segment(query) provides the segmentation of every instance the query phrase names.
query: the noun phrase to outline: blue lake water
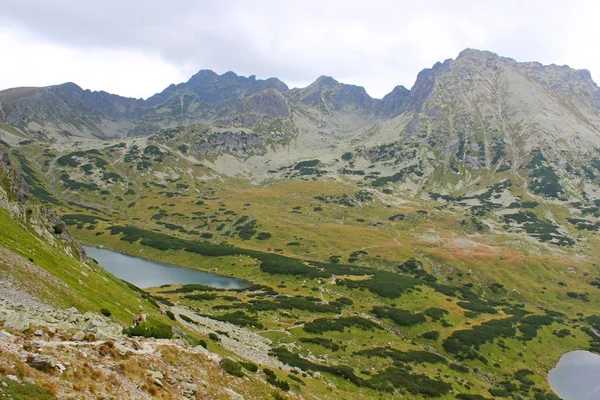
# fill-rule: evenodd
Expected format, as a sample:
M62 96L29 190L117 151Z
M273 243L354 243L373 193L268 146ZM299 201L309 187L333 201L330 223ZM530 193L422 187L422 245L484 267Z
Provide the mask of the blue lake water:
M587 351L578 350L566 353L561 357L557 365L548 373L548 381L553 391L564 400L596 400L600 399L600 356Z
M117 252L105 249L88 246L83 246L89 256L93 258L105 269L114 275L141 288L155 287L167 284L201 284L217 288L233 289L244 288L250 286L249 282L233 278L187 268L180 267L127 255Z

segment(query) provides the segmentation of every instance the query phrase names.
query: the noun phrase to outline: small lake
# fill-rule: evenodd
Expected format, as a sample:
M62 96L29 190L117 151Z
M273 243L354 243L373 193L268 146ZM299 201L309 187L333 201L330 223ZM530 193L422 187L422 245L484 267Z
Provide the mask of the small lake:
M596 400L600 399L600 356L587 351L579 350L563 354L555 368L550 371L548 375L548 381L553 391L564 400Z
M167 284L201 284L217 288L232 289L244 288L250 286L249 282L219 275L144 259L127 255L114 251L88 246L83 246L89 256L93 258L105 269L114 275L141 288L155 287Z

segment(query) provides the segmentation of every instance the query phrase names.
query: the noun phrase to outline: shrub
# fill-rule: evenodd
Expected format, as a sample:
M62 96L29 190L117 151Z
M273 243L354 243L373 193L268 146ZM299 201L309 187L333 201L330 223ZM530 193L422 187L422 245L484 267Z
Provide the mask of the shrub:
M431 318L432 320L437 321L442 319L445 315L449 314L450 313L446 310L439 308L434 307L430 307L423 312L423 314Z
M336 319L324 318L319 318L306 323L303 328L307 332L317 334L329 331L336 331L343 332L345 328L357 327L363 330L382 329L378 324L362 317L341 317Z
M242 311L237 311L219 316L213 315L204 315L207 317L215 320L232 323L233 324L244 327L247 326L253 326L260 329L263 328L263 324L259 322L257 318L246 314Z
M176 319L174 314L171 310L167 310L166 313L167 317L172 320L175 321L175 319Z
M211 331L208 335L209 339L210 339L216 342L220 342L221 340L218 335L212 332Z
M440 335L441 334L437 331L430 331L423 333L421 336L425 339L431 340L435 340L439 339Z
M546 315L528 315L523 318L520 322L518 328L523 336L523 340L530 340L534 339L537 335L537 331L540 327L550 325L554 321L553 317Z
M510 395L508 391L504 389L494 388L492 388L488 390L490 394L495 397L509 397L509 395Z
M410 326L426 322L427 321L423 314L419 313L413 313L409 311L405 310L388 307L382 307L378 306L373 308L372 313L376 315L379 318L387 318L391 319L395 323L400 326Z
M187 316L183 314L179 314L179 317L184 321L191 324L197 324L194 320Z
M462 373L467 373L469 372L469 368L465 366L459 364L451 363L449 366L449 368L455 371Z
M101 314L107 317L110 317L112 315L111 311L105 308L101 308L100 310Z
M412 374L405 370L395 366L392 366L374 376L362 385L381 391L389 393L394 392L394 388L403 388L414 396L419 395L425 397L439 397L447 393L452 389L451 385L445 382L431 379L425 375L417 374Z
M271 354L278 358L281 362L290 366L298 368L302 370L309 370L327 372L340 377L360 386L365 382L363 380L355 375L352 368L345 365L329 366L315 363L299 356L282 347L272 349Z
M279 388L284 391L288 391L290 388L289 383L286 381L278 379L274 372L268 368L264 368L263 371L265 373L266 377L266 381L274 386Z
M516 317L502 319L492 320L485 322L480 325L475 326L471 329L455 331L451 336L444 340L443 347L447 352L455 354L464 354L472 358L476 357L472 350L485 343L490 342L499 337L514 337L516 333L515 325Z
M340 346L332 341L332 340L325 338L318 337L316 338L300 338L299 341L305 343L309 343L314 344L330 349L330 350L335 351L339 350Z
M388 347L384 348L380 347L355 352L354 354L370 357L374 356L377 357L389 357L393 359L395 363L404 363L408 362L421 363L438 363L447 364L447 360L443 357L439 355L425 351L409 351L405 352Z
M236 362L228 358L223 358L220 363L221 368L227 373L234 376L239 377L244 377L244 374L240 365Z
M261 240L266 240L272 237L271 233L265 232L259 232L256 237L256 239Z
M130 337L135 336L139 336L147 338L168 339L172 338L173 335L171 326L160 323L156 323L144 322L140 324L132 327L124 328L123 333Z
M460 301L456 304L463 308L474 312L481 313L497 314L498 312L496 309L480 301L474 302L470 302Z
M258 366L255 364L251 362L244 361L240 361L239 364L244 368L249 371L253 372L257 372L258 370Z

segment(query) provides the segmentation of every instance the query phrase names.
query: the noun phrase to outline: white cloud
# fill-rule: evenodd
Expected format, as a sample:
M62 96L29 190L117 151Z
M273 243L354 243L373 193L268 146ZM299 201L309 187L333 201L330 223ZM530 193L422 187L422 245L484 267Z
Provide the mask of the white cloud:
M322 74L330 75L340 81L364 86L371 95L381 97L396 85L412 86L419 71L447 58L454 58L465 47L485 49L522 61L567 64L579 68L589 68L594 76L600 76L600 54L594 50L599 37L595 19L600 7L592 0L574 0L568 3L560 0L507 0L500 3L432 0L427 2L371 0L306 0L299 2L264 0L223 0L219 2L184 0L161 1L155 0L54 1L32 0L2 0L0 11L0 41L4 54L11 54L10 63L0 63L0 87L23 85L44 85L71 80L86 88L102 89L122 95L146 97L173 83L185 80L199 69L206 68L221 73L231 70L242 75L256 74L260 79L275 76L292 86L305 86Z
M12 55L4 59L0 67L0 87L6 88L20 86L44 86L69 82L74 82L87 89L100 90L132 97L147 97L163 89L171 83L176 83L189 79L182 70L158 57L125 50L95 49L88 50L32 40L25 35L17 34L0 28L0 41L3 53Z

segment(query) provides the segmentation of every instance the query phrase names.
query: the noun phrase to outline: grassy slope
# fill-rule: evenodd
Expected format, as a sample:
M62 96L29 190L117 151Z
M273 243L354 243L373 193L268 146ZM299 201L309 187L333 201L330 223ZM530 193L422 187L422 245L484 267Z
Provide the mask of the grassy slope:
M38 266L49 272L67 284L70 290L59 289L47 291L48 298L42 299L61 307L77 307L81 312L90 311L99 312L101 308L106 308L112 311L113 317L123 323L129 324L133 315L137 313L140 305L149 313L150 317L167 321L165 317L160 316L152 305L140 297L138 293L132 290L122 281L95 265L89 266L63 254L60 250L49 245L38 237L31 231L11 218L4 209L0 209L0 224L3 228L0 232L0 245L25 258L32 260ZM35 285L44 286L45 282L40 281L25 271L21 271L17 274L0 261L0 267L26 286Z

